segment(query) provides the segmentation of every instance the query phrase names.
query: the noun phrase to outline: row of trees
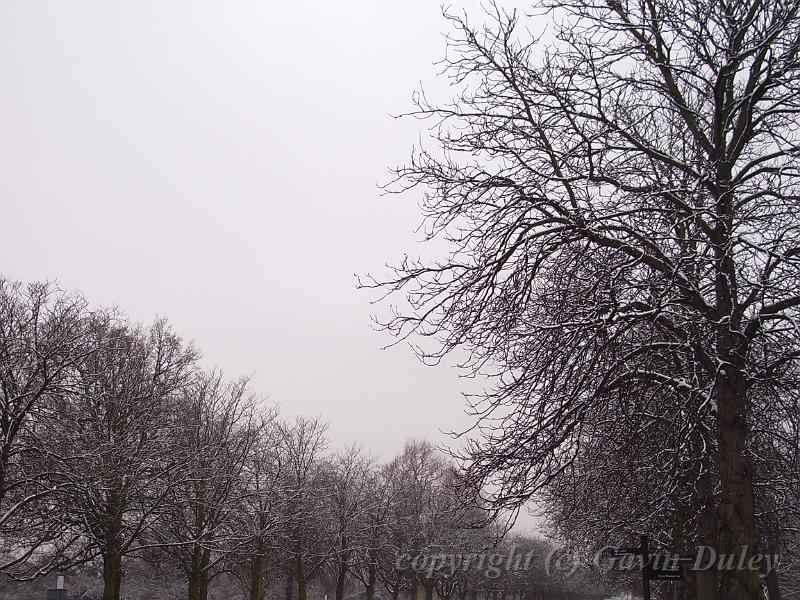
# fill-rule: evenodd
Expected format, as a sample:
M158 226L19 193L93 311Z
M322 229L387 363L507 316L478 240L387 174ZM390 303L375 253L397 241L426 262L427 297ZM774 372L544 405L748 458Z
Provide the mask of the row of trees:
M381 591L388 596L476 598L479 590L504 589L518 599L543 586L541 545L536 568L519 572L464 569L426 561L398 563L398 557L446 553L463 555L493 551L499 536L494 527L464 528L484 520L485 515L461 501L454 468L430 443L409 442L401 454L383 465L354 447L330 453L324 423L317 419L286 419L249 389L247 379L226 380L220 372L199 367L197 351L160 320L147 329L131 325L113 311L91 309L81 297L60 292L51 284L22 285L0 280L0 572L18 579L35 579L58 569L71 572L93 566L102 574L103 600L119 600L127 564L174 565L183 576L189 600L205 600L217 577L236 578L251 600L282 595L287 599L307 600L310 581L326 581L337 600L358 587L371 600ZM517 540L520 548L537 542Z
M532 498L546 508L553 528L582 551L649 532L661 547L686 554L708 545L720 553L781 554L781 567L773 572L715 571L693 573L681 593L699 600L776 600L797 580L800 521L800 417L798 374L800 351L800 134L800 2L793 0L545 0L532 2L524 17L491 2L484 16L446 15L452 25L443 70L458 95L439 103L420 92L414 116L432 121L430 137L398 173L393 192L421 188L425 236L447 252L433 260L406 258L390 275L363 281L364 285L403 296L384 324L401 339L418 333L423 357L434 362L455 349L467 353L466 369L494 375L486 395L475 399L476 427L463 457L467 476L489 509L516 508Z

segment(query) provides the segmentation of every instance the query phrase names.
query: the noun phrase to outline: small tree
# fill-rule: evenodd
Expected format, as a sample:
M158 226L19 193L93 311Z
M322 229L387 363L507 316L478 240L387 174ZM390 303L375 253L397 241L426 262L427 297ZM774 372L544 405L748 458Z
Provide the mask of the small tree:
M296 588L298 600L307 600L309 582L327 563L334 546L330 517L324 510L326 491L322 459L327 447L326 431L328 425L317 419L298 417L293 420L280 423L278 428L284 473L284 486L287 496L284 506L285 513L282 517L285 527L286 552L283 558L283 567L287 575L286 600L291 600Z
M327 490L325 496L327 503L322 509L330 515L335 542L331 557L331 569L336 585L335 596L336 600L344 600L347 578L352 574L355 565L370 543L370 516L376 516L371 505L370 487L372 470L372 461L364 456L358 446L351 446L331 457L326 466L325 483Z
M247 458L241 482L242 498L236 516L236 528L244 540L237 550L234 569L242 582L250 600L264 600L268 586L267 568L271 558L276 565L275 554L285 549L281 535L288 524L286 505L290 490L286 489L285 467L281 450L277 408L259 414L258 434Z
M390 489L385 477L384 468L373 464L366 474L364 497L363 523L360 547L356 548L356 552L352 565L352 574L364 585L365 600L374 600L382 570L387 565L386 555L391 552L390 535L390 519L392 500Z

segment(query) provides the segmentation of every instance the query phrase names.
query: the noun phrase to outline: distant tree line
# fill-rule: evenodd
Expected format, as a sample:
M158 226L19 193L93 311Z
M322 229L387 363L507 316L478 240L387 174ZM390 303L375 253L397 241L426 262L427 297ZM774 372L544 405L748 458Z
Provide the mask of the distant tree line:
M0 278L0 578L0 586L10 590L12 581L40 579L56 571L98 575L97 596L110 600L124 597L125 573L151 564L153 572L178 572L184 580L182 598L206 600L217 581L235 582L239 596L254 600L276 598L307 600L312 585L322 586L332 598L439 598L524 600L569 589L577 583L546 581L543 561L549 548L544 542L524 537L500 539L500 530L478 509L463 502L456 470L440 452L426 442L411 441L398 456L382 464L355 447L329 452L325 423L315 418L285 418L251 391L247 378L227 379L220 371L201 368L198 351L160 319L147 328L129 323L118 311L91 307L83 298L46 283L24 285ZM499 553L530 552L536 559L524 570L453 569L443 561L412 560L420 556ZM235 597L230 590L217 597Z

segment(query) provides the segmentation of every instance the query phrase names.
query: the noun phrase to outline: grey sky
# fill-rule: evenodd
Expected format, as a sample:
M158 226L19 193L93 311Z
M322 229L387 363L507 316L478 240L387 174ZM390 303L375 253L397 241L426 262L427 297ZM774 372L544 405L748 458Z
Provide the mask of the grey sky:
M439 429L464 426L462 383L451 369L422 367L406 347L380 352L388 338L369 329L369 296L354 289L353 273L377 270L406 251L416 252L414 228L419 218L413 197L381 199L375 183L386 179L386 167L405 160L422 124L392 120L388 113L406 110L420 78L435 86L433 61L443 55L443 20L436 2L268 2L264 1L34 2L27 0L0 4L0 188L3 200L0 272L20 280L57 279L64 288L81 290L95 304L117 304L138 322L163 315L203 350L206 360L233 375L255 373L254 387L281 404L285 413L319 414L331 422L331 434L337 443L357 442L387 458L411 435L441 441Z

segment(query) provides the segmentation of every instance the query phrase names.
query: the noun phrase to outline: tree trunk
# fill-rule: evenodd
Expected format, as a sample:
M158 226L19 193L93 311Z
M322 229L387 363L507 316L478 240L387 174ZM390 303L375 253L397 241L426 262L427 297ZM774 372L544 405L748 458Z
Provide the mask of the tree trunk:
M748 346L747 340L741 332L743 317L736 312L736 266L730 249L732 244L734 194L732 189L730 165L721 160L717 165L717 178L720 183L715 203L717 225L712 236L715 268L715 295L717 308L724 317L717 326L716 337L717 366L714 384L714 394L717 405L717 426L720 497L718 508L718 554L733 555L745 554L745 561L758 551L758 537L755 512L753 473L747 454L748 429L747 414L748 405L747 398L748 383L746 373ZM746 569L723 569L720 573L719 597L723 600L759 600L761 596L758 572Z
M104 583L103 600L119 600L121 586L123 549L120 540L121 536L123 515L122 503L117 494L112 493L107 502L106 506L107 524L108 528L105 540L105 547L101 548L101 552L103 559L103 573Z
M207 551L199 546L194 546L192 554L191 561L186 570L186 574L188 582L188 600L207 600L209 581L208 569L210 557Z
M304 562L301 553L296 553L296 575L298 595L298 600L307 600L307 589Z
M752 469L746 454L746 446L748 431L747 420L746 381L742 368L741 349L734 348L732 332L723 332L720 337L720 355L725 365L717 377L716 392L718 415L719 461L721 500L718 508L720 532L719 552L738 557L744 551L746 559L759 551L755 517ZM746 569L725 569L720 574L720 597L726 600L759 600L761 596L759 579L757 571Z
M197 573L190 573L188 576L188 600L201 600L201 586L200 575Z
M425 600L433 600L434 585L434 581L431 579L426 579L424 583L425 596Z
M208 600L209 588L210 581L209 577L209 573L207 569L207 563L200 575L200 600Z
M191 573L189 576L189 592L188 594L189 600L203 600L203 584L202 577L200 573Z
M198 571L199 561L197 548L195 548L190 566L186 574L188 582L188 600L201 600L201 586L200 575Z
M768 600L781 600L782 596L781 595L779 583L779 576L777 570L777 565L773 564L772 569L766 574L765 581ZM772 556L775 556L774 552Z
M103 554L103 577L104 581L103 600L119 600L122 574L122 559L118 549L117 544L111 544Z
M366 596L366 600L374 600L377 578L377 569L375 564L370 564L368 571L368 577L367 582L365 586Z
M290 569L287 573L285 588L285 600L293 600L294 584L294 576Z
M250 566L250 600L263 600L264 590L262 589L263 567L263 556L259 555L255 555L251 557Z
M335 596L336 600L343 600L344 597L346 578L348 570L347 563L343 561L340 561L338 567Z
M709 464L698 480L697 489L698 500L700 504L697 508L699 515L698 523L699 527L697 534L697 543L704 546L719 548L718 531L719 531L717 510L714 504L714 488L709 471L714 467ZM690 571L687 589L688 597L692 600L719 600L719 573L717 569Z

